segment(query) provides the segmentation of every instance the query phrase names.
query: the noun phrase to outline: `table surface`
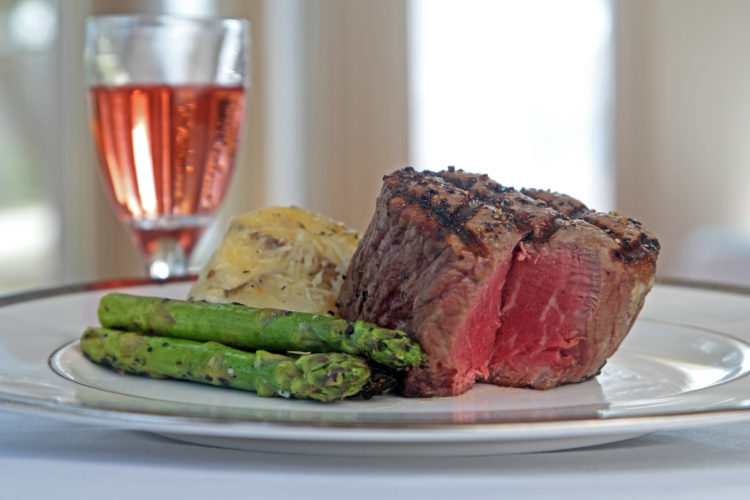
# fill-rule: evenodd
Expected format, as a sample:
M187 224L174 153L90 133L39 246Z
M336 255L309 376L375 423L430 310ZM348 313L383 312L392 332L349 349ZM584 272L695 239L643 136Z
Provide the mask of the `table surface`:
M473 498L681 498L750 498L750 422L653 433L623 442L573 450L545 453L466 457L343 457L253 452L217 448L176 441L151 433L53 418L41 413L18 413L10 407L0 410L0 498L35 498L76 499L97 497L138 499L149 498L209 499L220 498L407 498L412 499ZM717 295L716 302L687 304L682 300L653 304L665 318L678 318L692 324L709 323L735 338L750 340L750 312L729 303L734 296Z
M29 415L0 412L0 495L4 498L177 498L183 499L240 498L400 498L418 499L461 498L608 498L750 498L750 424L736 424L681 431L655 433L620 443L562 452L480 457L380 458L331 457L265 453L221 449L183 443L144 432L73 423Z

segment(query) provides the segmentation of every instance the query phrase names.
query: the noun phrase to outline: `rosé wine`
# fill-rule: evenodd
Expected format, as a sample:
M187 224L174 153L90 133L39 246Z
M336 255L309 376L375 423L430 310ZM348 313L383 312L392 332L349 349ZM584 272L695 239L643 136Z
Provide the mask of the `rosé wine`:
M90 88L91 124L98 152L105 186L120 219L131 226L136 242L145 254L151 254L151 247L159 238L170 237L175 239L188 256L209 219L222 201L232 174L240 137L245 105L245 89L241 86L232 87L212 85L128 85L124 86L94 86Z

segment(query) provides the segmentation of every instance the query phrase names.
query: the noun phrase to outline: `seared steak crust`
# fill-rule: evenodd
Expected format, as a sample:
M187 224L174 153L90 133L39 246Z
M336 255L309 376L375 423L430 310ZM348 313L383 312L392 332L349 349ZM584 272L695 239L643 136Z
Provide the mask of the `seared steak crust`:
M347 319L362 319L405 331L417 339L429 355L428 365L410 372L404 381L404 394L416 396L455 395L467 391L476 380L504 385L548 388L563 383L580 381L596 374L626 335L652 285L659 242L636 221L615 215L596 213L574 198L547 191L509 189L484 176L451 169L436 173L415 171L408 167L386 176L373 218L354 255L339 299L339 309Z

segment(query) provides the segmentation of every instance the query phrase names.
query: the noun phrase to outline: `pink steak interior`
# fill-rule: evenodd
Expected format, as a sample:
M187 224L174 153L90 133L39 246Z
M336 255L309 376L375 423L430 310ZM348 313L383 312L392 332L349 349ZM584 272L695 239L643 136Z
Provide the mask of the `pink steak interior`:
M456 393L466 390L466 385L470 385L479 380L486 380L489 374L488 369L488 364L494 349L495 338L500 322L500 302L502 289L512 261L512 254L508 254L507 258L497 263L494 272L485 282L479 292L478 297L470 309L463 324L458 333L453 358L454 363L457 373L453 381L453 388Z
M600 278L596 254L578 249L545 246L538 250L521 248L517 253L502 293L502 322L495 341L495 350L489 363L490 381L504 385L527 386L546 389L564 380L575 369L586 333L582 330L595 310Z

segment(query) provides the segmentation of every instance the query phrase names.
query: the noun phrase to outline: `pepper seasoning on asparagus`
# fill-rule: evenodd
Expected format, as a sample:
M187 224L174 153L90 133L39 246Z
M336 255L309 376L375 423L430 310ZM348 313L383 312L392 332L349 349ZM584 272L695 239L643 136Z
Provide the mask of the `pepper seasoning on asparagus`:
M402 331L386 329L363 321L350 321L326 315L249 307L242 305L194 302L111 293L101 299L98 311L99 321L105 327L197 341L214 341L240 349L275 351L340 352L367 357L376 362L395 369L402 369L418 366L426 360L426 355L418 344Z
M253 353L237 350L215 342L198 342L189 340L152 336L103 328L90 327L82 334L80 342L83 353L93 362L126 372L157 378L173 378L257 392L258 396L280 396L329 402L358 394L368 382L371 370L364 361L343 353L317 353L304 355L294 358L260 350Z

